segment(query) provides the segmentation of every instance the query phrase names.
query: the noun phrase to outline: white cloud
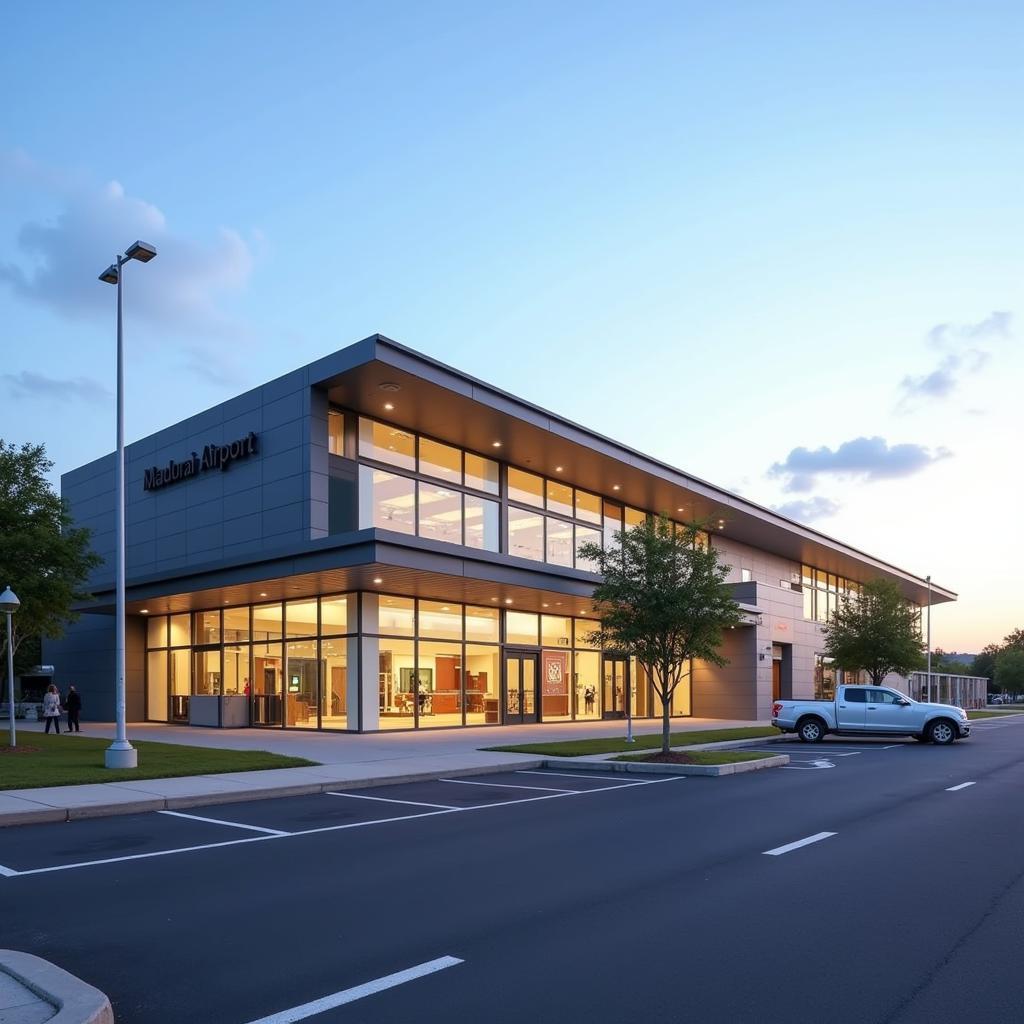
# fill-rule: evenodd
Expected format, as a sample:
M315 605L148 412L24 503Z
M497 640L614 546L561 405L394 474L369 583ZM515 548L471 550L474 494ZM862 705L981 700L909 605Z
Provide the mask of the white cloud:
M124 276L126 316L143 320L170 335L187 334L190 340L179 347L186 365L209 378L220 379L230 375L232 348L240 350L248 331L221 307L225 298L245 288L254 266L250 246L235 229L221 227L205 242L198 242L172 230L164 213L152 203L129 195L118 181L99 186L40 165L23 153L0 154L0 181L16 187L40 189L57 204L57 213L50 221L25 221L16 234L17 261L0 262L0 279L18 298L44 306L69 319L109 319L113 312L113 288L98 281L98 274L127 246L137 239L153 243L159 256L150 264L129 263Z
M108 388L94 379L82 376L61 379L30 371L23 371L19 373L9 373L0 375L0 380L5 384L9 394L14 398L51 398L64 402L68 400L78 399L90 403L102 404L110 400L111 394Z
M817 496L807 499L796 499L773 507L774 511L790 519L809 524L818 520L830 517L838 513L841 507L837 502L823 496Z

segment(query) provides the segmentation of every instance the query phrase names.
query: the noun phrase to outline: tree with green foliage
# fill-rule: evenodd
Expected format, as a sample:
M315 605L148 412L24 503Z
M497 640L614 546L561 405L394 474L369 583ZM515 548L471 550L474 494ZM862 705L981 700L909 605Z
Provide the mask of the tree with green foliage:
M949 654L940 648L936 648L933 652L932 659L932 673L969 676L973 674L971 667L966 662L960 661L954 656Z
M26 649L32 648L42 637L53 638L61 636L67 623L78 617L71 606L90 597L84 585L89 574L101 561L89 548L89 530L73 527L68 511L46 477L54 464L47 458L44 445L9 444L0 439L0 589L10 585L22 603L12 619L14 654L27 641ZM6 667L7 635L4 627L0 641L0 655Z
M670 709L674 691L684 677L694 657L722 667L728 661L720 654L724 630L741 622L740 612L725 581L729 568L720 563L718 552L708 543L700 523L677 528L665 514L615 534L614 543L605 548L595 542L580 545L580 556L594 563L604 579L596 586L592 600L601 625L589 638L606 651L633 654L650 679L662 704L662 753L670 752Z
M1024 692L1024 651L1015 647L1006 646L997 657L995 665L995 682L1000 692L1007 692L1013 694Z
M997 644L987 644L975 658L972 667L972 675L988 678L987 688L989 693L997 692L995 681L995 673L996 659L1002 648Z
M895 582L882 578L878 578L865 584L858 598L843 600L824 627L826 653L833 658L836 665L845 670L867 672L873 685L880 685L889 673L907 674L922 667L925 646L921 636L918 612L906 600Z

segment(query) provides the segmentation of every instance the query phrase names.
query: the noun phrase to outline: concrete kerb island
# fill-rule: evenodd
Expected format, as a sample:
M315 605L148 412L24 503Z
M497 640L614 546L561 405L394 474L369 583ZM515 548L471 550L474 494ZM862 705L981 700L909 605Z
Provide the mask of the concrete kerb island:
M598 771L608 772L665 775L706 776L716 777L786 766L790 760L789 755L781 754L752 760L716 765L694 765L637 761L601 760L587 760L580 758L550 758L545 761L545 767L550 768Z
M105 994L54 964L28 953L0 948L0 1020L23 1024L113 1024L114 1018L110 1002Z

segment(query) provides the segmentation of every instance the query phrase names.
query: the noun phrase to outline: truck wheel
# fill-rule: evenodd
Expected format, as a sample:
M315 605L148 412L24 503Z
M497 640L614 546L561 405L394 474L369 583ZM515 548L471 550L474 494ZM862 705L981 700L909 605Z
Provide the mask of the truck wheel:
M953 723L946 719L938 719L932 723L929 729L929 735L932 742L938 745L950 745L956 738L956 729Z
M822 720L816 717L808 717L801 720L798 724L797 729L797 733L801 741L807 743L813 743L820 742L824 737L826 730L825 726Z

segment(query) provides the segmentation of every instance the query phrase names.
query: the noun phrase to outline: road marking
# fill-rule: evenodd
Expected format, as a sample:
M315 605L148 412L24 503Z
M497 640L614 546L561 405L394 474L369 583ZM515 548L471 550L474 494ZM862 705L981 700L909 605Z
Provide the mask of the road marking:
M12 877L17 876L20 872L0 864L0 876L5 877Z
M373 796L329 791L325 794L330 796L372 801L386 802L394 804L423 807L446 810L458 810L462 808L456 806L394 799L392 798L384 798Z
M976 784L976 783L972 781L970 782L966 782L946 789L947 792L954 792L965 789Z
M461 959L450 956L444 956L377 979L259 1019L249 1024L291 1024L406 983L463 963Z
M802 770L812 770L834 768L835 764L827 760L820 759L812 761L796 764L784 765L783 769Z
M836 835L838 833L832 832L821 832L798 841L767 851L763 851L764 855L777 856L781 855Z
M563 788L532 786L517 784L507 784L487 782L477 782L459 779L439 779L438 781L444 783L458 784L480 786L494 788L506 788L561 793L573 793L578 791Z
M892 745L888 745L878 748L884 750L895 749L900 748L906 746L906 744L894 744Z
M186 819L258 832L273 836L284 836L292 834L284 831L263 827L179 812L166 810L156 812L161 814Z
M561 790L537 796L481 805L429 811L384 819L374 819L369 821L326 826L292 832L284 832L279 835L259 835L238 839L108 858L13 871L10 877L41 874L172 855L188 853L252 843L264 842L353 829L394 822L402 822L436 816L480 810L486 810L519 804L609 792L682 780L682 776L670 775L656 779L622 784L581 791Z

